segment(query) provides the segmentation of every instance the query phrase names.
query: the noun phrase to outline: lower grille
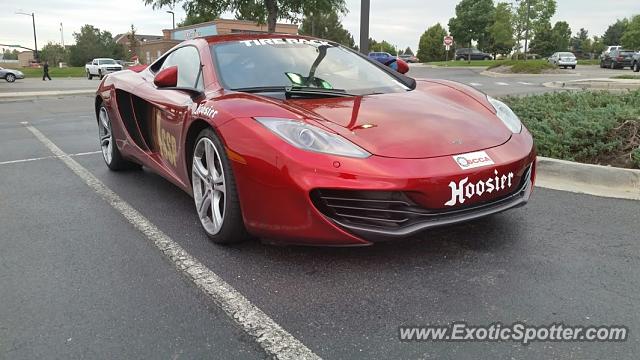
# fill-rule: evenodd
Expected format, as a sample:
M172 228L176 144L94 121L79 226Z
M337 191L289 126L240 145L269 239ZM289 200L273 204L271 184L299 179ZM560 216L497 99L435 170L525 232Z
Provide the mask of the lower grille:
M397 191L367 191L324 189L316 189L311 192L311 200L319 211L338 224L357 233L373 233L391 236L398 234L405 235L418 230L482 216L501 211L526 202L525 195L530 190L531 166L529 166L516 190L500 198L465 208L450 210L443 210L425 209L410 199L405 193Z

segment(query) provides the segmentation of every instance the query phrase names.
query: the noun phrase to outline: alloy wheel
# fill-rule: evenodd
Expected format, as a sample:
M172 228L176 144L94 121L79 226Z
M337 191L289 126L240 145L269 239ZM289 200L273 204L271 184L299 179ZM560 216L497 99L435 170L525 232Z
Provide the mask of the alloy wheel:
M206 231L211 235L215 235L220 232L225 219L226 199L226 191L224 170L219 152L213 142L208 137L204 137L199 140L194 149L192 167L192 184L195 203L199 218Z
M99 134L101 146L103 157L107 165L111 164L113 156L113 150L112 152L113 143L113 139L110 125L110 121L108 113L105 107L101 107L99 114Z

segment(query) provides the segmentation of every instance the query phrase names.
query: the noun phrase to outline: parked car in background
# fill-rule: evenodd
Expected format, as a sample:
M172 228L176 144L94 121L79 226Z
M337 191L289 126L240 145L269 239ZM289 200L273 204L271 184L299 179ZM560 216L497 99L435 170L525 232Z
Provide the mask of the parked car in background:
M367 55L371 59L381 63L403 74L408 73L409 69L408 63L402 59L385 52L372 52Z
M24 79L24 75L21 71L12 69L8 69L0 67L0 79L4 79L8 82L11 83L15 81L17 79Z
M392 59L395 59L396 57L386 52L370 52L368 55L369 58L375 60L379 62L384 63Z
M90 63L85 66L87 77L90 81L94 76L98 76L101 80L107 74L122 70L123 66L117 63L114 59L108 58L96 58Z
M400 55L399 58L400 58L406 62L409 63L418 63L419 61L419 60L416 56L412 55L408 55L404 54L406 55Z
M632 58L632 70L635 72L640 72L640 52L638 52L634 54Z
M555 52L552 56L548 58L548 62L556 66L566 68L570 67L575 70L577 64L577 60L574 54L569 52Z
M489 60L493 59L492 55L487 53L482 52L475 48L461 48L456 50L455 55L455 60L465 60L469 59L469 54L471 60Z
M622 46L608 46L603 52L600 56L601 61L602 60L614 50L621 50L622 48Z
M617 69L618 68L632 67L632 63L634 51L618 49L619 50L613 50L608 54L603 57L600 62L600 67L603 68Z

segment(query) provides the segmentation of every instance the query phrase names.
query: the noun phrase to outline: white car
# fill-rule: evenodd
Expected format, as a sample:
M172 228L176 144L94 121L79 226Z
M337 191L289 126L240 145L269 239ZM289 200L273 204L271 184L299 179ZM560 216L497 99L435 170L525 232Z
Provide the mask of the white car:
M123 66L117 63L114 59L106 58L97 58L92 60L92 62L85 65L87 77L90 81L94 76L98 76L101 80L107 74L122 70Z
M577 65L577 60L574 54L569 52L555 52L552 56L548 58L548 62L559 67L567 68L570 67L573 69L575 69Z

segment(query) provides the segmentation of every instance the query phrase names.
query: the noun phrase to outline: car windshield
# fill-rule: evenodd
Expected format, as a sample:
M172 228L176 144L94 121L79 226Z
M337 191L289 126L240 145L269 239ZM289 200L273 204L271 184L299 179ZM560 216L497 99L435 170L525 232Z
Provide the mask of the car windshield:
M99 63L102 64L115 64L117 63L113 60L109 59L104 59L106 60L99 60Z
M559 56L566 57L574 57L574 54L566 52L562 53L559 53Z
M623 55L627 55L634 54L634 51L620 51L620 54Z
M223 86L229 89L284 88L292 86L315 87L322 89L340 89L350 94L361 95L377 93L400 92L410 90L396 79L364 58L339 45L323 41L291 38L265 39L227 42L212 45L212 51L217 67L219 77Z

